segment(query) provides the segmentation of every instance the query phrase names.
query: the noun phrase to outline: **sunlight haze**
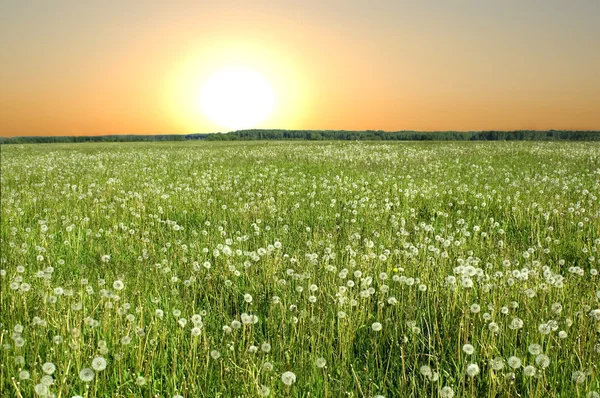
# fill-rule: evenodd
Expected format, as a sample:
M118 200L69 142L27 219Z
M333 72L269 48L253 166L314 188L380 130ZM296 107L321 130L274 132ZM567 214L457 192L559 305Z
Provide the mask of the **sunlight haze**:
M265 1L207 2L127 2L23 1L0 5L0 44L5 55L0 66L0 136L40 135L156 134L227 131L236 128L432 130L535 129L600 129L600 1L465 1L423 2L389 1L270 2ZM258 78L240 85L266 87L256 94L263 107L256 104L243 111L258 117L243 116L225 105L212 118L199 104L200 93L211 77L235 68L252 71ZM222 120L228 108L233 113Z

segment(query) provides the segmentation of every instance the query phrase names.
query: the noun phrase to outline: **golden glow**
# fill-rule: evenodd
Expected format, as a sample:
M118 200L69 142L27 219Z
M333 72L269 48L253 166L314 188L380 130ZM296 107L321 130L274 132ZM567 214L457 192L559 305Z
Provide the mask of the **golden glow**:
M297 125L306 117L308 97L310 85L298 68L293 58L251 43L225 43L217 42L211 47L200 50L185 58L175 61L177 66L173 68L165 83L165 107L169 112L172 123L178 126L184 131L226 131L249 128L278 128Z
M235 67L224 69L213 75L206 81L200 94L199 103L206 116L216 123L224 127L235 130L253 128L259 123L264 121L272 112L275 105L275 95L269 83L260 75L251 69Z
M375 7L365 1L202 1L190 2L106 2L92 10L87 2L70 2L58 12L48 12L47 7L33 7L26 2L10 1L0 14L0 47L12 55L0 63L0 136L41 135L170 134L226 132L238 123L207 116L199 98L209 79L227 69L241 68L253 71L267 82L276 99L271 113L252 127L261 129L438 130L600 129L600 55L595 2L559 2L541 12L536 2L462 2L460 13L452 2L382 1ZM472 35L473 29L480 29L484 34Z

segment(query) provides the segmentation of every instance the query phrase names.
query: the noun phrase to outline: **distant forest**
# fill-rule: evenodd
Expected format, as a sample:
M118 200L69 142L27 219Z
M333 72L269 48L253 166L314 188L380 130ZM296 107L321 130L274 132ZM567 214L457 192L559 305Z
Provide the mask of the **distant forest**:
M600 141L600 131L579 131L557 130L540 131L530 130L506 131L473 131L469 132L453 131L426 132L412 131L404 131L388 132L380 130L353 131L341 130L267 130L254 129L250 130L242 130L225 133L179 135L175 134L149 135L115 135L93 136L35 136L6 138L0 137L0 144L51 143L102 142L164 141L182 141L191 140L224 141L275 140L374 140L397 141L525 141Z

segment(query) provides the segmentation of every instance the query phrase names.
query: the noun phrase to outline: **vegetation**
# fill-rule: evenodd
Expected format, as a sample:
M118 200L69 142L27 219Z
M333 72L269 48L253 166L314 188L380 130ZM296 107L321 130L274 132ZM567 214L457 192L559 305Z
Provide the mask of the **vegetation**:
M218 142L175 142L171 143L11 145L1 147L0 296L0 390L5 397L212 397L216 396L331 397L598 397L600 353L600 198L600 143L514 142L385 143L337 142L222 143Z
M515 131L478 131L470 132L450 131L428 132L408 131L388 132L379 130L357 131L332 130L254 130L243 130L226 133L177 135L118 135L96 136L43 136L0 138L0 144L45 143L96 142L156 141L208 140L212 141L261 140L342 140L350 141L363 140L406 141L557 141L600 141L600 131L560 131L556 130L544 131L533 131L529 130Z

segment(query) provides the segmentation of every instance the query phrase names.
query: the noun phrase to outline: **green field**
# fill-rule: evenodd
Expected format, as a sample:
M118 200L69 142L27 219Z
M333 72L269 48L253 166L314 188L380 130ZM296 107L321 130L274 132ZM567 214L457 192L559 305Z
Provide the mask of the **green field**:
M600 397L600 143L553 143L517 142L467 143L274 142L236 143L183 142L173 143L6 145L1 146L0 301L0 396L5 397L257 397L495 397Z

